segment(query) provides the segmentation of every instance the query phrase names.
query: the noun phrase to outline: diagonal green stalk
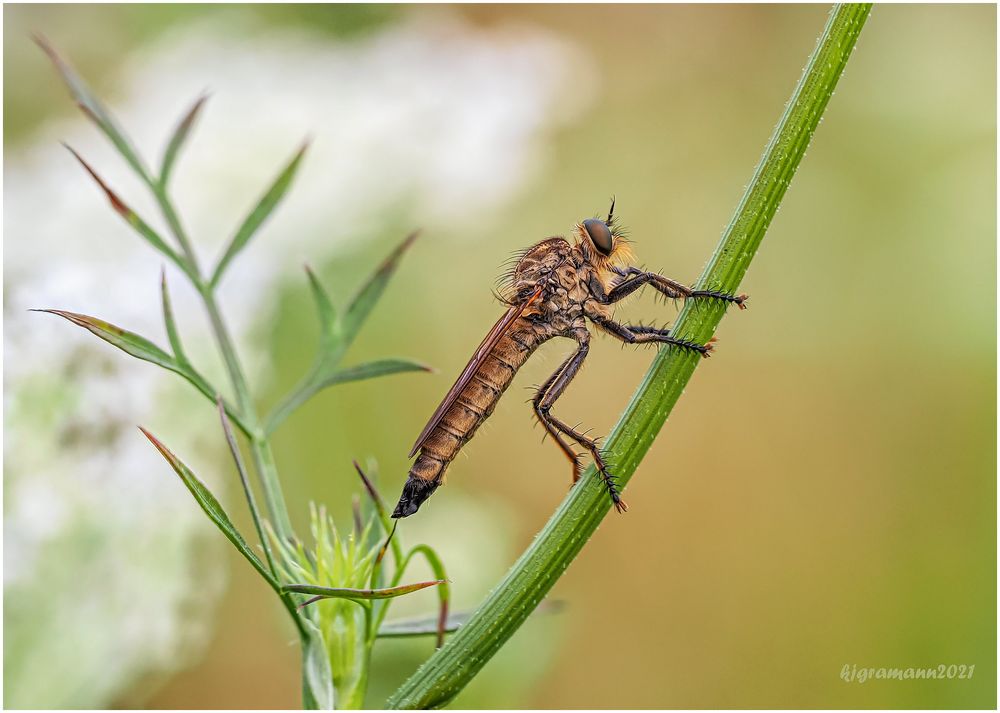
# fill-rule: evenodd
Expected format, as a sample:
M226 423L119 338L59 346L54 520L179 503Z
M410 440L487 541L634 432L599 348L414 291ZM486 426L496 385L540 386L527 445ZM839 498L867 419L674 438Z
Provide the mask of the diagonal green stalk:
M147 180L171 232L178 242L191 271L190 277L201 297L235 394L236 404L242 419L249 429L249 440L255 468L262 485L269 516L280 536L289 538L293 533L270 444L260 425L260 420L232 339L218 306L212 284L202 276L195 252L170 199L165 185L153 179Z
M610 502L592 467L572 490L530 546L466 624L411 677L387 702L387 708L440 708L454 698L527 619L589 539L610 509ZM696 284L698 288L736 292L791 181L850 56L871 9L871 4L836 4L803 73L715 253ZM637 392L610 435L605 449L623 486L630 479L692 376L700 358L683 349L661 349ZM707 301L686 303L678 318L673 333L704 344L711 337L725 312L725 305Z

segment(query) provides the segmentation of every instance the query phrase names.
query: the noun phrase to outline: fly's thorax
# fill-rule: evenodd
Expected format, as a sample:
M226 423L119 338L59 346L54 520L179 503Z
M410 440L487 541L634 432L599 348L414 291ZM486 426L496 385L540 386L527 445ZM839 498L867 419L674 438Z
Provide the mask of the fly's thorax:
M566 260L550 273L540 285L542 292L536 308L531 316L536 323L544 323L548 331L554 334L562 333L583 314L582 305L587 295L586 287L581 284L579 269L572 261Z
M552 287L556 271L569 259L572 249L568 242L560 237L553 237L542 241L524 251L510 274L505 297L516 299L525 295L529 295L539 288L546 291Z

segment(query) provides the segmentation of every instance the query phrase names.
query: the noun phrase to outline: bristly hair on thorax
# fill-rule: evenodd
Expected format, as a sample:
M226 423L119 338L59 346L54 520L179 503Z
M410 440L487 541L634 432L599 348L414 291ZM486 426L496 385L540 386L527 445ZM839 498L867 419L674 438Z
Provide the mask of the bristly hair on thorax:
M612 202L612 209L606 220L597 216L593 217L606 222L612 234L612 249L609 255L605 255L596 249L587 234L582 221L574 226L569 240L562 236L554 236L543 240L531 246L515 251L502 264L503 271L497 279L494 286L494 294L498 300L506 304L513 304L516 300L515 277L524 258L540 246L551 241L564 241L579 250L586 262L592 265L602 280L607 283L615 277L612 268L628 266L633 261L634 255L627 232L613 212L614 202Z

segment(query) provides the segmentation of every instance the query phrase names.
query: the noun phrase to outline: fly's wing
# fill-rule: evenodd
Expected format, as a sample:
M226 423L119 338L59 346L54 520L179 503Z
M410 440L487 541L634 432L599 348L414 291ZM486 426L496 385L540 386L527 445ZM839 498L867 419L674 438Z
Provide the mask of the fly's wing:
M408 457L413 457L423 444L468 383L480 365L515 321L521 316L531 303L539 297L541 290L537 289L531 297L518 304L512 305L493 327L482 342L469 362L455 383L451 388L426 425L409 453Z

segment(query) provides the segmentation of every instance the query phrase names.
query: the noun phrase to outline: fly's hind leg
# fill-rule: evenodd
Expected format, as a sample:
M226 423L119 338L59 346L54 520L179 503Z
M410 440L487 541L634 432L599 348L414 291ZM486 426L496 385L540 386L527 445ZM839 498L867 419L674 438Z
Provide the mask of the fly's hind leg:
M579 477L579 462L562 437L563 435L571 439L590 452L614 506L619 513L627 511L627 504L621 499L615 477L610 472L602 456L597 442L578 431L551 414L551 407L562 394L580 369L589 351L589 333L584 329L573 333L579 344L577 351L563 363L538 391L533 401L533 405L536 415L563 450L574 462L574 483Z
M532 401L532 405L538 419L546 431L554 440L572 464L572 484L576 483L580 477L582 468L579 456L569 445L559 431L541 411L540 406L542 399L551 388L556 379L566 370L576 357L576 353L568 359L538 388Z

